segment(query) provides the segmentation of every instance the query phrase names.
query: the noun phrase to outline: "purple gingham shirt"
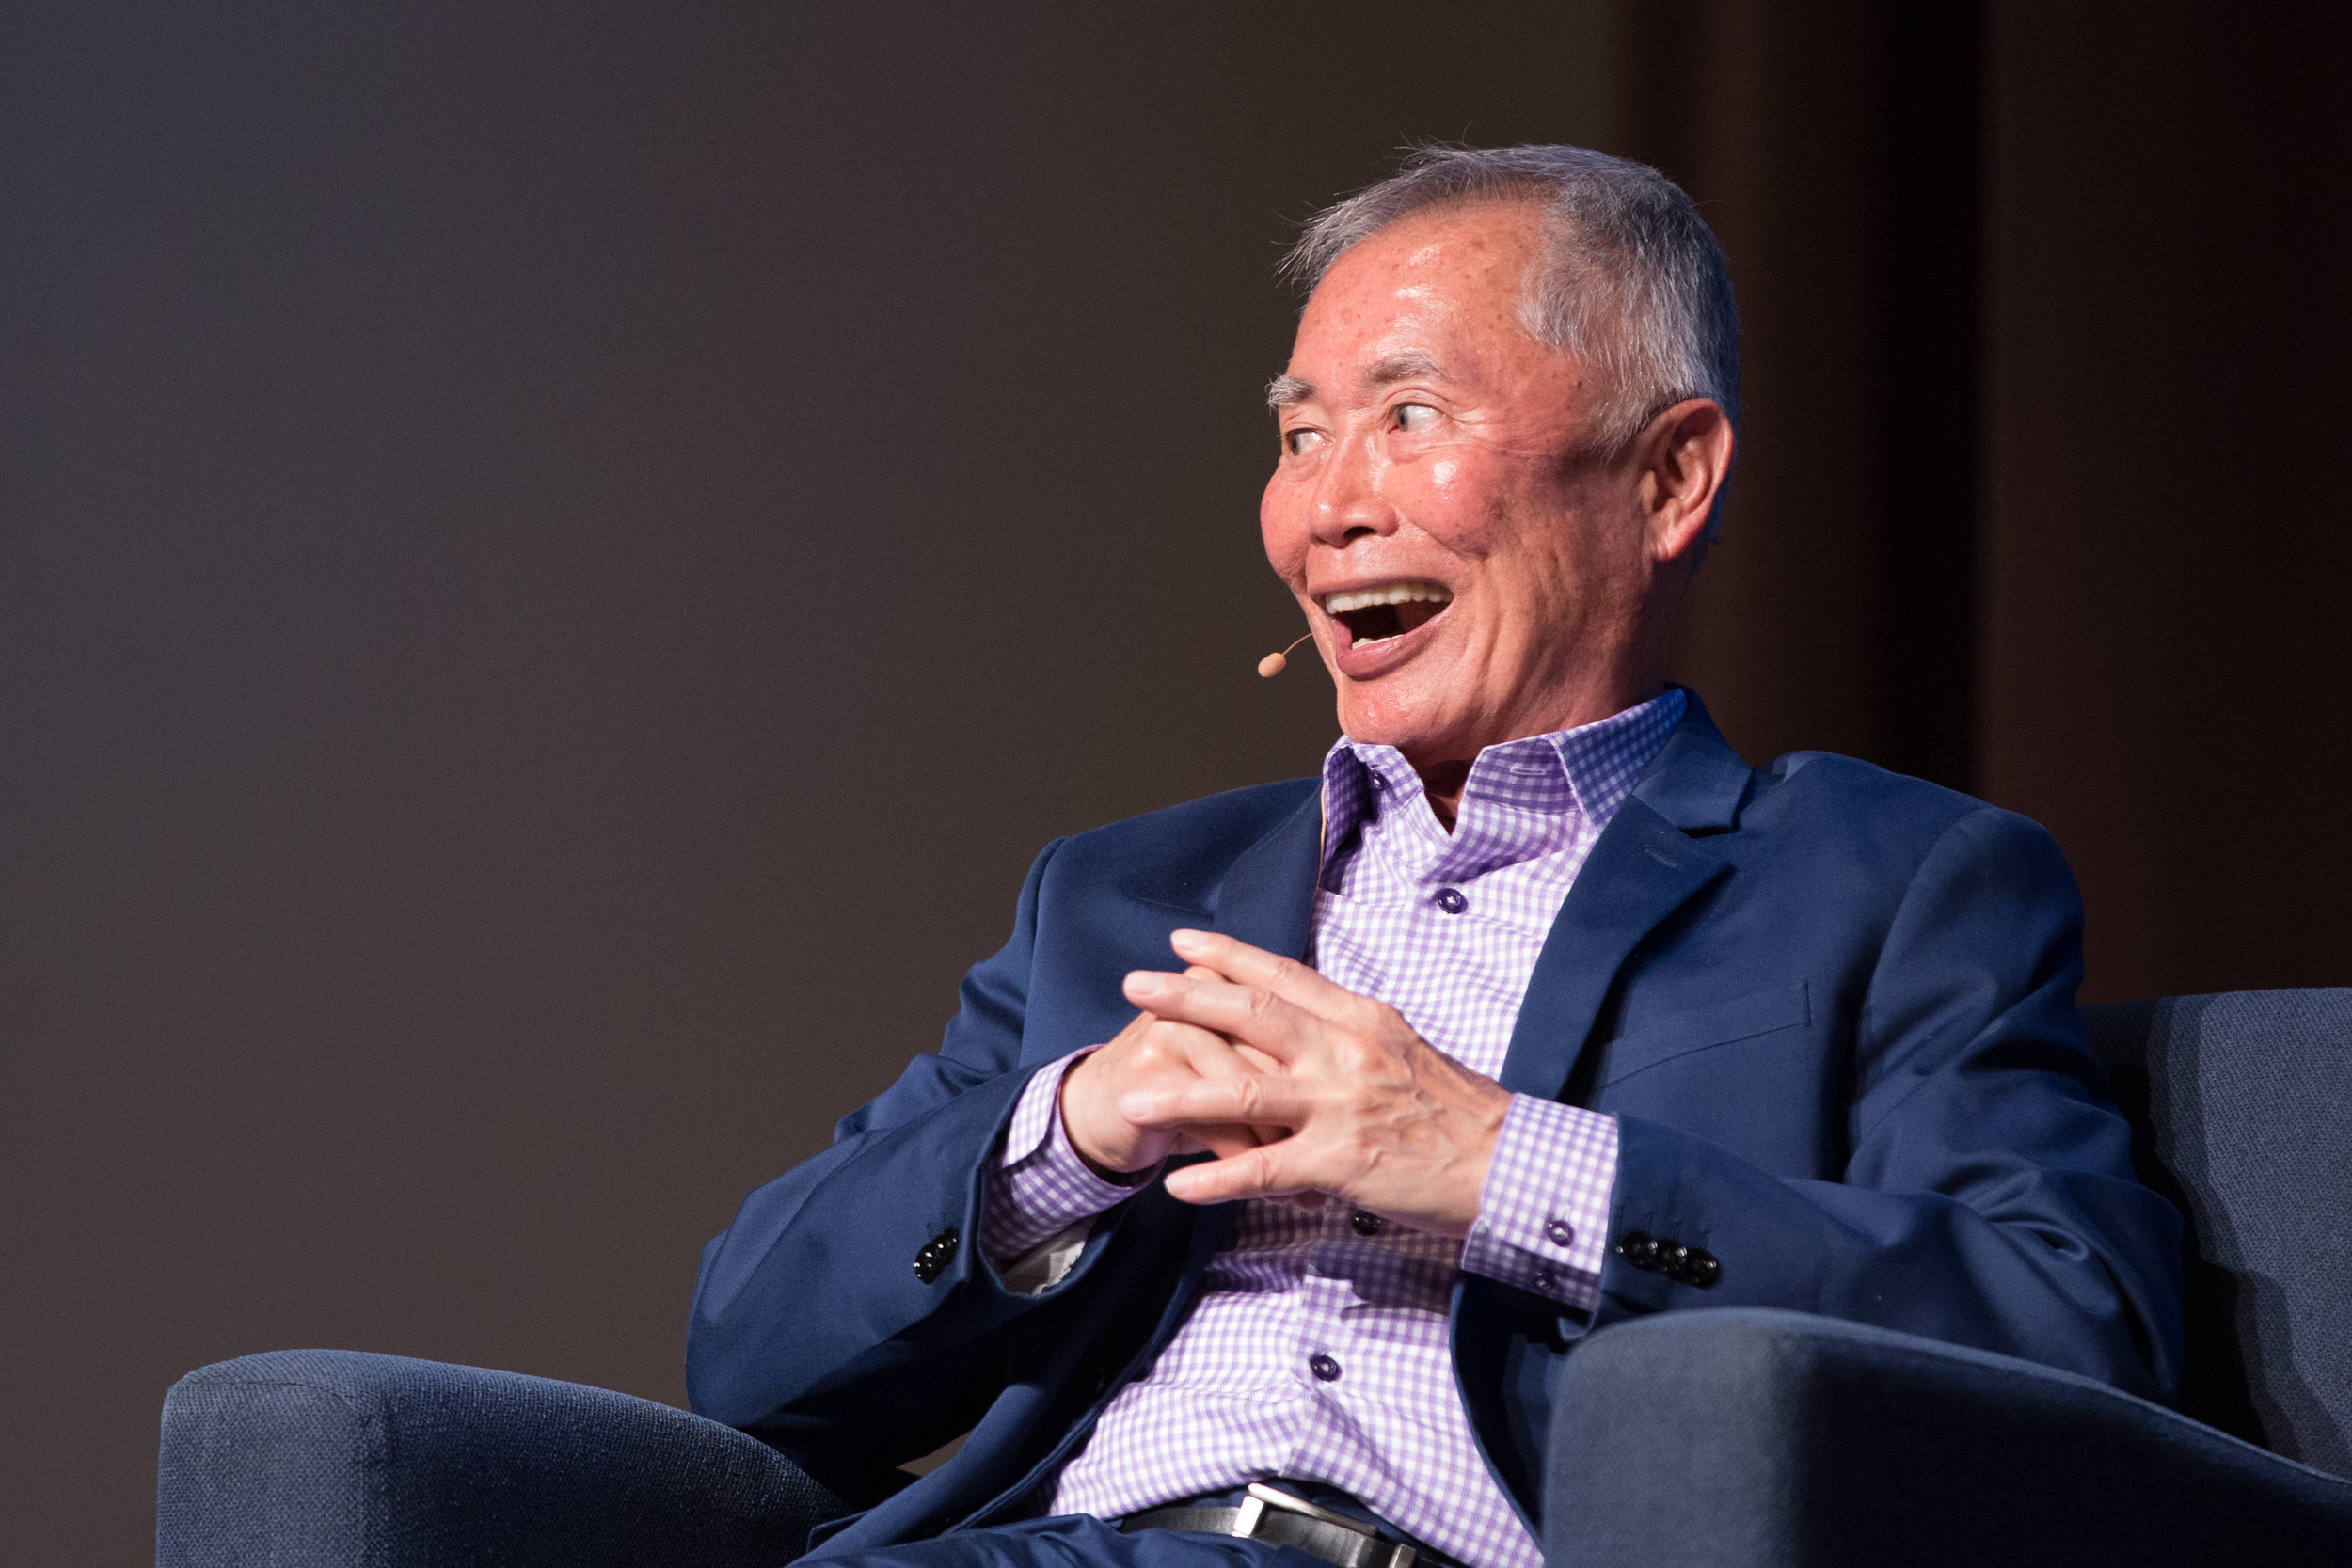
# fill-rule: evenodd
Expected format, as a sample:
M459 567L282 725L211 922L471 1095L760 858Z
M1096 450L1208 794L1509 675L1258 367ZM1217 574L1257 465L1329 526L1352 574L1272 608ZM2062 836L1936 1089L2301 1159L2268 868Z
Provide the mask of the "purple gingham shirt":
M1473 1568L1541 1568L1541 1548L1481 1460L1454 1384L1447 1342L1448 1298L1457 1271L1469 1270L1587 1310L1594 1306L1618 1145L1614 1117L1519 1094L1507 1112L1470 1237L1458 1243L1330 1203L1314 1212L1263 1199L1246 1203L1229 1246L1212 1259L1190 1315L1147 1373L1117 1395L1055 1483L1049 1512L1112 1517L1274 1476L1320 1481L1349 1492L1396 1526ZM1342 740L1325 761L1327 824L1310 961L1338 985L1394 1006L1422 1037L1482 1074L1498 1076L1538 952L1591 847L1683 714L1685 694L1676 690L1593 725L1486 748L1472 766L1451 834L1435 818L1416 772L1394 749ZM1016 1287L1038 1288L1067 1269L1092 1218L1135 1190L1097 1179L1070 1148L1057 1113L1059 1083L1079 1053L1038 1071L1015 1108L983 1219L982 1249Z

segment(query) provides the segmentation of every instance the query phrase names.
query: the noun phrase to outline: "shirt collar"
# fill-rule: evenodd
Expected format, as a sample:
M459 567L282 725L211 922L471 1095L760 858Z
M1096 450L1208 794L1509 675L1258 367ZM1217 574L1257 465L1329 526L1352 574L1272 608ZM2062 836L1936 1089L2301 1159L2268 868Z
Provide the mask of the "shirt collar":
M1671 687L1662 695L1591 724L1489 746L1472 763L1453 833L1439 826L1418 774L1395 748L1343 738L1327 752L1324 768L1325 832L1322 865L1327 889L1352 843L1372 821L1408 836L1422 879L1460 880L1549 852L1580 835L1589 839L1606 827L1684 715L1688 698L1682 688Z

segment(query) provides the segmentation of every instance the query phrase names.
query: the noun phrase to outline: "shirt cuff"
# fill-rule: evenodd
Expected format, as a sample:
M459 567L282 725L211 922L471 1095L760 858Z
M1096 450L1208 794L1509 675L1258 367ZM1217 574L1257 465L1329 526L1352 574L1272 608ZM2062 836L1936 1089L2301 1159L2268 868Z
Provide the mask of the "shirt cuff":
M1608 1219L1617 1166L1618 1125L1613 1116L1518 1094L1506 1115L1481 1194L1480 1212L1465 1243L1461 1268L1588 1311L1597 1304Z
M1059 1091L1067 1070L1095 1048L1089 1047L1038 1069L1017 1101L1005 1136L1002 1156L986 1174L980 1246L1001 1272L1064 1230L1134 1196L1142 1184L1117 1184L1095 1174L1071 1146L1059 1114Z

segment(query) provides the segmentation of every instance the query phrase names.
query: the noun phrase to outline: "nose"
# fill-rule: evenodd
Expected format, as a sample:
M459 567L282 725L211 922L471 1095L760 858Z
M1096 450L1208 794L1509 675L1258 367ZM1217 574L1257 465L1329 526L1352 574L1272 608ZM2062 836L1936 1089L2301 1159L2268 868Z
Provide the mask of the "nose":
M1398 515L1382 492L1385 470L1372 441L1352 434L1340 439L1323 467L1309 508L1308 530L1316 542L1337 549L1359 536L1386 536L1397 531Z

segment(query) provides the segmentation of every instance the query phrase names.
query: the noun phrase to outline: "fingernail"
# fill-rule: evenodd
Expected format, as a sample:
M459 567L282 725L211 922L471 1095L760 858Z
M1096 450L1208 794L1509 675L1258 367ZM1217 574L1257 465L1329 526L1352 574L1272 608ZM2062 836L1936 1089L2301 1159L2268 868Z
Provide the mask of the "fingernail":
M1148 997L1159 994L1166 989L1166 982L1162 975L1154 972L1137 971L1128 974L1125 984L1126 992L1132 997Z
M1205 940L1205 933L1191 928L1179 928L1171 933L1171 945L1181 952L1200 947Z

